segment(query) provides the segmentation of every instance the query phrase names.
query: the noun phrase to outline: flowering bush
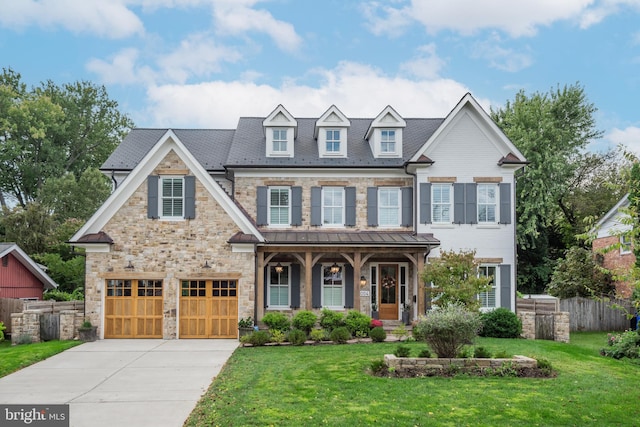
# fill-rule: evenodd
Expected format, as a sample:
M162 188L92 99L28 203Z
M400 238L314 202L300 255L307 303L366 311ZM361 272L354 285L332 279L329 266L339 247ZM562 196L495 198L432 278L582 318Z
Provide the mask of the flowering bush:
M372 329L378 327L382 327L383 325L382 321L381 321L377 319L372 319L370 323L370 328Z
M629 330L619 334L607 334L607 346L600 351L601 355L618 359L625 358L640 358L640 334L636 331Z

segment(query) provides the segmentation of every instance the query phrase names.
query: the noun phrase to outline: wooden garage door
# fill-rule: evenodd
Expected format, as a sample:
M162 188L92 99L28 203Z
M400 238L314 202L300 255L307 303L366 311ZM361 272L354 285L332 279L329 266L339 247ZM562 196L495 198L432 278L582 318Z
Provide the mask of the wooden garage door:
M238 307L237 280L183 280L181 285L179 338L237 338L237 317Z
M162 338L163 305L162 286L162 280L119 280L107 280L107 292L105 298L105 338Z

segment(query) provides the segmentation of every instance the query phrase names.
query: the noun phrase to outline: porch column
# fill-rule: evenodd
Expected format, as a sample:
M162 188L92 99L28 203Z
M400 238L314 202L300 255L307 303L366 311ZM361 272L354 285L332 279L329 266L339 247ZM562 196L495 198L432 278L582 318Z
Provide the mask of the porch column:
M258 322L264 315L265 300L264 289L264 262L265 252L258 252L257 257L257 278L256 301L256 317L255 322Z
M305 309L309 310L313 310L312 303L312 252L308 251L305 254Z
M354 253L354 282L353 286L354 296L354 309L361 312L360 301L360 292L361 262L361 253L358 251Z
M423 315L426 313L425 298L425 289L420 276L424 268L424 253L416 253L416 263L417 261L416 270L417 294L417 315Z

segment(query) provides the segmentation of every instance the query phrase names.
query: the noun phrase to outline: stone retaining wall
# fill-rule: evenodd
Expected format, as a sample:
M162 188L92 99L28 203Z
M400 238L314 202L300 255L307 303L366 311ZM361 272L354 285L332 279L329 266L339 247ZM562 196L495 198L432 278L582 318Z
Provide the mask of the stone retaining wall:
M570 342L570 317L568 312L556 312L554 313L547 313L544 315L553 315L554 319L554 332L553 330L554 341L565 342ZM536 318L537 313L533 312L518 312L517 314L522 323L522 332L521 336L526 339L535 339L542 338L537 335Z
M512 358L502 359L459 358L399 358L392 354L384 354L384 360L386 365L398 372L402 372L406 370L425 369L433 369L444 370L451 366L459 366L463 371L466 367L468 369L483 368L499 368L506 363L510 363L513 367L528 368L537 368L537 360L524 356L517 355Z
M40 332L40 316L43 314L43 310L26 310L21 313L14 313L11 315L12 329L11 339L14 346L26 338L23 337L29 337L31 343L36 343L41 341ZM84 320L84 314L76 310L63 310L60 312L59 333L59 340L71 340L78 338L78 329L82 324Z

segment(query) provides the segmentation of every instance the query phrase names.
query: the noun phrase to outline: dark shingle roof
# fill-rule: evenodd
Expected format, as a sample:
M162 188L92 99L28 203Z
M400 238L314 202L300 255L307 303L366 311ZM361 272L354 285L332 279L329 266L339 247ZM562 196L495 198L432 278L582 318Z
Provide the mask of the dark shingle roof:
M403 158L374 158L368 142L363 138L374 119L351 119L347 135L347 144L348 150L346 158L319 158L317 141L314 137L316 118L305 118L297 119L298 126L293 158L266 158L266 143L264 129L262 125L264 118L240 118L237 129L221 130L203 129L172 130L207 171L223 171L225 166L232 167L402 167L440 126L444 119L405 119L407 125L403 132ZM134 129L124 139L102 166L102 170L131 170L136 166L155 144L169 129Z

